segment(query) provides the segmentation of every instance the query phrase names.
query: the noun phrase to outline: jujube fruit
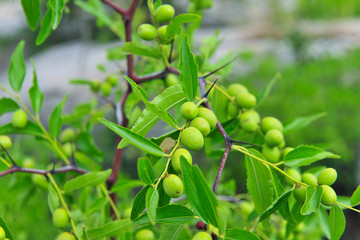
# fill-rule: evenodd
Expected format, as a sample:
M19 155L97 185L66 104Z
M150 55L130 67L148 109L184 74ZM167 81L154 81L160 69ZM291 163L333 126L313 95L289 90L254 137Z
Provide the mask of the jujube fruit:
M335 191L330 186L326 185L322 185L321 188L322 186L323 191L321 199L321 203L327 206L330 206L336 203L337 199L337 196Z
M317 180L319 184L323 185L327 185L329 186L333 184L336 181L337 177L337 171L333 168L327 168L323 170L322 170L318 176Z
M238 116L239 114L239 109L237 105L232 102L229 102L227 106L227 112L230 118L234 118Z
M131 213L132 209L130 206L128 209L127 207L124 211L123 216L125 218L130 218L131 217Z
M292 168L288 168L290 169L286 170L286 174L288 175L297 181L299 181L300 182L302 178L301 179L301 175L296 169ZM289 185L293 185L294 184L293 180L285 176L285 180Z
M4 240L6 236L5 230L0 226L0 240Z
M214 113L210 110L206 108L199 108L198 111L198 117L201 117L207 120L209 124L211 129L212 129L216 126L217 122L217 119Z
M34 168L35 164L33 159L31 158L25 158L22 164L23 167L26 168Z
M100 86L100 90L103 95L107 97L110 96L112 89L112 88L111 84L107 82L103 82Z
M194 151L199 150L203 147L204 143L204 138L202 134L197 128L193 127L189 127L185 129L184 129L181 134L181 141L184 146L189 149Z
M156 29L153 25L149 24L141 24L138 28L137 30L138 34L142 40L150 41L156 38L157 34L157 30Z
M154 234L151 230L147 229L143 229L141 230L140 230L136 233L135 238L137 240L153 240L155 239L155 235Z
M38 174L32 174L31 176L32 182L41 187L47 189L48 187L48 183L47 179L44 175Z
M160 42L164 44L168 43L169 41L169 40L166 35L168 25L164 25L162 26L157 29L157 33L160 39Z
M316 176L311 173L307 172L303 174L302 175L302 181L310 186L315 187L318 185Z
M163 187L165 192L169 197L173 198L177 198L183 193L184 187L181 179L176 175L172 174L168 174L165 178L163 182Z
M156 21L160 22L161 23L170 21L173 17L175 13L175 12L174 8L170 5L168 4L164 4L157 8L155 12L155 17Z
M198 114L198 109L196 105L192 102L187 102L183 103L180 109L180 113L183 118L187 120L191 120L197 116Z
M10 137L4 135L0 135L0 144L6 149L8 149L12 147L12 142ZM0 146L0 152L4 150L1 147Z
M243 122L241 122L241 126L244 131L248 133L251 133L256 131L258 127L258 123L255 121L250 119L248 120L247 120Z
M255 121L258 124L260 121L260 116L258 112L252 109L247 111L246 111L242 113L240 117L240 121L246 121L247 119L251 119Z
M231 84L228 88L228 94L231 96L235 97L243 93L247 93L248 91L248 89L244 86L242 84L234 83L235 84Z
M26 126L28 120L27 117L26 113L22 109L18 109L20 110L15 111L12 117L12 123L13 127L18 128L22 128Z
M252 202L246 201L241 201L239 205L240 211L245 217L247 217L253 212L254 208L254 204Z
M69 217L65 209L61 208L59 208L54 211L52 219L53 221L54 226L58 228L63 228L67 226L69 222Z
M196 117L190 122L190 126L197 128L202 134L203 136L207 136L210 132L210 126L207 120L201 117Z
M293 194L298 203L303 204L305 202L306 198L306 194L307 188L303 186L299 187L301 188L296 188L293 190Z
M117 76L113 74L112 74L108 76L106 80L114 87L118 85L119 80Z
M242 93L236 97L236 100L238 104L241 108L254 108L256 104L256 97L250 93Z
M290 152L295 149L291 147L285 147L287 148L283 149L283 155L284 157Z
M165 79L166 85L168 86L172 86L178 84L179 84L179 80L177 76L174 74L168 74Z
M278 147L274 147L272 148L265 145L262 148L262 153L265 159L270 162L275 163L279 161L280 153L280 151Z
M265 142L269 147L273 147L278 146L284 141L283 133L276 129L271 129L273 130L269 130L265 135Z
M75 236L72 234L68 232L64 232L62 233L58 236L56 240L76 240Z
M62 143L68 142L72 142L75 141L76 137L76 134L74 130L70 128L65 128L67 129L64 129L61 133L59 138Z
M192 240L212 240L212 238L210 234L206 232L199 232L193 236Z
M180 172L181 170L181 156L185 158L190 165L192 164L192 157L190 153L190 152L183 148L178 148L174 153L171 160L172 166L173 167L175 171Z
M261 122L261 130L265 133L267 133L269 130L276 129L282 132L283 130L283 126L281 122L276 118L272 117L264 117Z
M95 80L91 83L90 87L93 92L97 92L100 88L101 82L99 80Z
M258 122L260 121L260 117L258 113L255 111L247 111L240 115L240 125L242 129L246 132L251 133L256 131L258 127Z

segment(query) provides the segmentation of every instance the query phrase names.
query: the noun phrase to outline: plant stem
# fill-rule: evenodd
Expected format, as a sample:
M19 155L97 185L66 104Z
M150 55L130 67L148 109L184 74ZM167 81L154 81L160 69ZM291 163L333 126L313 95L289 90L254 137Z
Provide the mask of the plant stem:
M116 205L112 199L107 189L104 184L101 184L100 187L108 201L112 208L117 218L117 219L121 219L121 217Z

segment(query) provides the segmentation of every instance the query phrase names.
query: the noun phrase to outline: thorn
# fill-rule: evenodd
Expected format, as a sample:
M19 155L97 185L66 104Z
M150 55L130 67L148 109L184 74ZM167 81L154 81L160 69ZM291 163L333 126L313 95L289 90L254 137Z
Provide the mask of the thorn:
M218 68L204 76L203 77L204 79L210 76L215 73L224 68L236 60L237 57L235 57L227 63Z
M8 157L12 163L14 167L18 167L18 166L12 158L8 152L2 144L0 142L0 145L2 149Z
M218 80L218 77L212 84L211 86L205 94L204 98L205 96L207 98L208 95Z

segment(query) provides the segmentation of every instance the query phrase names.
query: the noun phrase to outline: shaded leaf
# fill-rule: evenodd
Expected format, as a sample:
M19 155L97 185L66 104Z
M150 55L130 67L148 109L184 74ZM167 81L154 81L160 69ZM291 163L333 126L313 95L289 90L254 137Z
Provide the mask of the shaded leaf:
M48 193L48 203L51 213L53 213L60 205L60 201L57 193L52 184L49 184L48 187L49 192Z
M201 16L196 14L192 14L187 13L183 14L180 14L173 18L170 22L167 28L166 36L169 37L173 36L178 33L180 32L182 24L191 22L195 21L199 21L201 20Z
M11 57L8 72L8 78L10 85L15 92L20 92L25 77L26 71L26 67L24 62L23 49L24 51L25 41L21 40L14 51Z
M44 134L37 124L33 123L35 122L28 121L25 127L21 128L16 128L10 123L7 124L0 127L0 134L6 135L9 134L18 134L31 135L35 136L42 137Z
M145 183L151 185L155 180L154 172L150 160L146 158L139 158L138 161L137 167L139 178Z
M44 97L44 96L40 89L38 85L37 75L36 74L35 67L34 65L33 76L33 85L29 90L29 96L31 103L32 108L36 114L39 114L41 110Z
M14 240L14 238L11 233L7 226L7 225L3 219L4 218L0 217L0 227L2 227L3 228L5 232L6 238L9 238L10 240Z
M307 126L312 123L312 122L321 118L325 116L327 114L323 112L323 113L316 114L303 117L300 117L293 120L292 121L285 124L284 127L283 133L286 134L298 130Z
M35 31L40 21L41 12L40 7L40 0L21 0L21 4L23 9L28 23L32 31Z
M278 79L281 79L281 74L277 73L276 74L270 81L267 85L260 93L257 97L257 107L258 107L265 102L266 99L269 95L274 85Z
M256 235L253 233L249 231L238 228L232 228L234 229L229 229L226 231L225 240L260 240L260 238Z
M147 186L143 187L139 193L136 196L133 203L131 214L131 220L135 220L143 211L145 209L146 203L146 194L147 192L150 187L148 184Z
M13 100L9 98L1 98L0 101L0 116L4 114L5 113L12 112L18 109L19 109L19 105Z
M330 233L329 218L327 212L324 208L320 207L318 216L320 220L320 225L325 235L329 240L331 238Z
M97 228L89 229L88 232L88 237L91 239L95 238L108 237L116 236L122 232L132 227L132 223L130 220L126 219L122 220L116 220L108 223L101 227Z
M51 137L55 139L60 133L62 126L62 114L64 106L68 96L68 93L64 98L53 110L50 116L49 121L49 132Z
M320 187L315 187L317 188L311 187L307 187L306 190L306 198L304 203L300 211L301 214L304 215L309 215L312 213L317 211L319 207L322 194L322 188Z
M144 183L140 181L136 180L131 180L126 179L122 180L118 180L116 184L112 186L111 191L112 192L119 192L130 189L142 186L144 186Z
M159 50L158 49L148 45L139 43L131 42L125 42L123 48L122 46L122 50L127 54L125 55L132 54L150 57L158 59L161 58L161 54Z
M184 226L182 223L181 225L167 224L162 230L160 234L160 240L177 240L180 234L184 227Z
M360 204L360 185L359 185L352 195L350 201L351 206L355 206Z
M152 225L155 225L158 201L159 201L159 193L156 188L151 187L147 192L146 197L146 203L147 215Z
M333 205L331 208L329 216L330 233L331 237L330 240L339 240L344 232L345 231L346 221L343 211L341 209L338 205Z
M90 186L96 186L106 181L111 174L112 170L110 168L109 170L97 172L93 172L82 175L75 178L65 183L64 188L65 191L71 191L82 188Z

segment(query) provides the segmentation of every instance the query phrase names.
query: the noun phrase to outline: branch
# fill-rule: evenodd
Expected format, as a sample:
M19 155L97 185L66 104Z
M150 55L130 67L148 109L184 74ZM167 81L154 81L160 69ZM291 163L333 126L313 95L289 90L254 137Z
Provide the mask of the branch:
M69 165L53 170L47 170L33 169L25 168L17 166L14 166L5 171L0 173L0 177L17 172L22 172L26 173L39 174L46 176L47 176L48 173L55 174L56 174L73 171L71 172L77 172L83 174L87 173L87 171L76 166L70 165Z
M117 12L122 15L126 14L126 10L117 5L109 0L103 0L101 1L108 5L112 8Z

